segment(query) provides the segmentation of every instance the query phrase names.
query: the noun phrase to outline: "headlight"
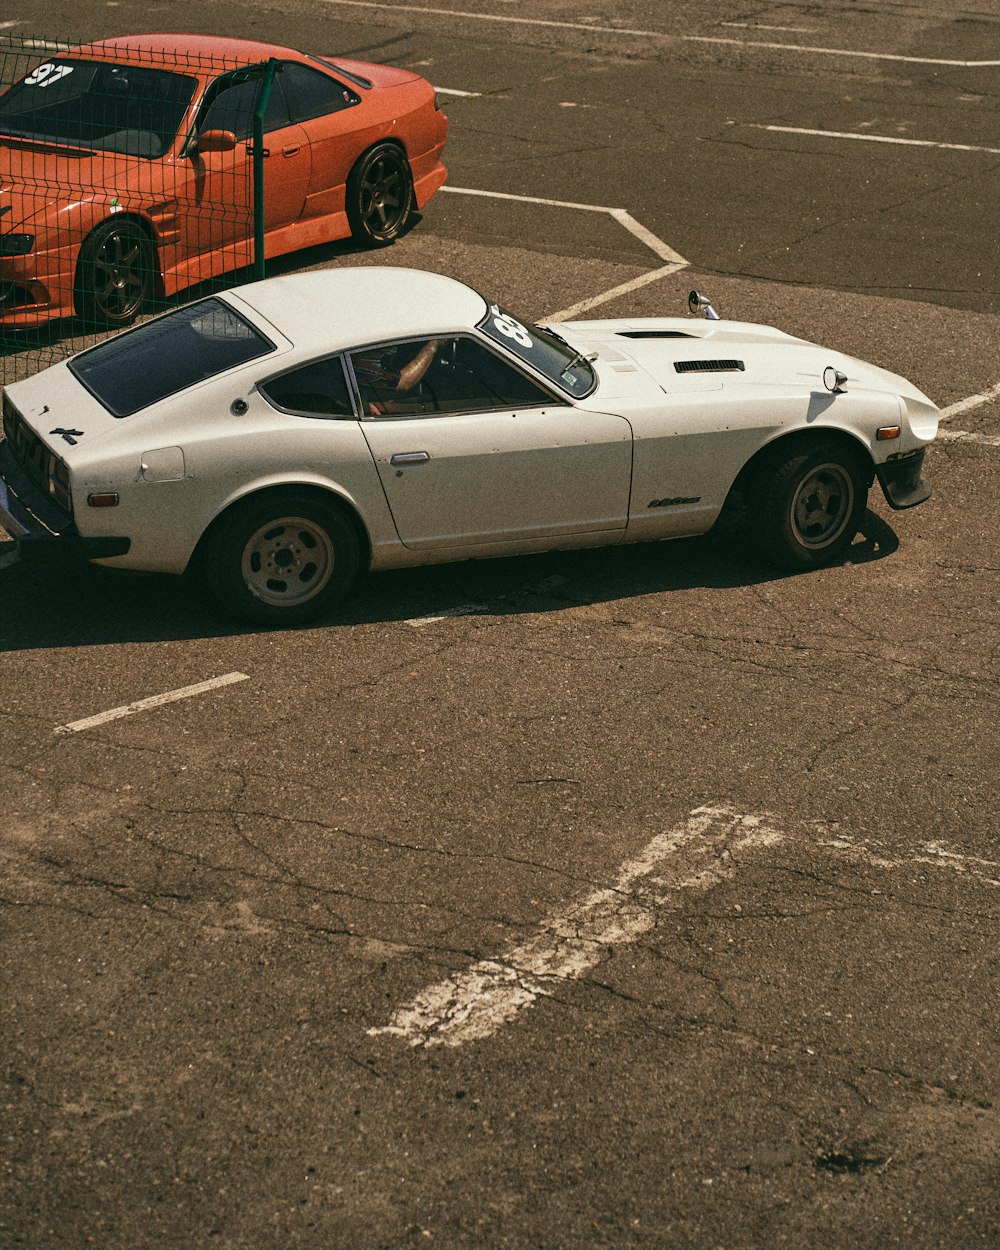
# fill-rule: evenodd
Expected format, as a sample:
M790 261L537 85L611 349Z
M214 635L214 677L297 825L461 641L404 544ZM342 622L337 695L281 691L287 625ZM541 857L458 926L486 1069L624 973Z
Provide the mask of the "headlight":
M20 256L29 253L34 246L35 236L31 234L11 233L0 235L0 256Z

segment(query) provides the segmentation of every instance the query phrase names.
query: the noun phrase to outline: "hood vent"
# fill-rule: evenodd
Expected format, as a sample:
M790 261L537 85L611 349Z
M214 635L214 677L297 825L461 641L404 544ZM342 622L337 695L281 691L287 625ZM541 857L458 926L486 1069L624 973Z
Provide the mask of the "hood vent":
M711 372L744 371L745 366L743 361L735 359L719 359L717 360L698 360L678 361L674 362L674 367L677 372L682 374L698 372Z
M618 331L618 336L630 339L670 339L699 337L682 331L650 329L651 330L638 330Z

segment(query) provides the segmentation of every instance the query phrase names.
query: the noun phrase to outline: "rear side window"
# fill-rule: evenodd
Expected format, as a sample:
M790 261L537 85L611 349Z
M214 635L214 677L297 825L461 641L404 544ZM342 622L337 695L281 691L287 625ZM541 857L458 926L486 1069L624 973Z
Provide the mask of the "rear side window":
M128 417L199 382L274 351L276 346L224 301L212 297L169 313L86 351L69 361L69 369L81 383L114 417Z
M292 121L302 122L347 108L360 102L360 97L343 84L318 71L298 63L287 62L282 65L280 79Z
M341 357L337 356L314 362L271 379L257 388L270 403L283 410L299 414L330 418L355 417Z

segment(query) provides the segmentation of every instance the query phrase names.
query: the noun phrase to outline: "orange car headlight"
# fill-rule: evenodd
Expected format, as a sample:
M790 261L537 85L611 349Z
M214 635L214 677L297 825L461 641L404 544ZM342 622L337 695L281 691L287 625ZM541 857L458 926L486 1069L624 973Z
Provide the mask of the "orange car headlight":
M34 248L35 236L31 234L21 233L0 234L0 256L19 256L28 254Z

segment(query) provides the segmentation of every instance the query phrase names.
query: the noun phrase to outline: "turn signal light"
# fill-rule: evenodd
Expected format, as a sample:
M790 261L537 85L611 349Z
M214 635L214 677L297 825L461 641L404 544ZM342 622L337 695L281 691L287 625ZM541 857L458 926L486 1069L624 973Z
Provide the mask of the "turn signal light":
M896 425L877 428L876 437L877 441L887 441L899 438L901 433L901 427Z
M88 495L87 500L88 506L95 508L112 507L118 506L119 502L119 494L116 492L107 492L105 493L92 493Z

